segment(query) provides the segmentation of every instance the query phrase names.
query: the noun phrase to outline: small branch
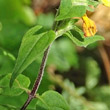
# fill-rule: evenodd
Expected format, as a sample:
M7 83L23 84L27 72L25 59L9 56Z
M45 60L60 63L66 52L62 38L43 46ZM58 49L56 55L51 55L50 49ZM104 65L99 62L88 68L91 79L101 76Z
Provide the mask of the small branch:
M32 90L30 94L29 95L27 100L23 106L20 110L25 110L33 98L35 98L35 96L40 84L44 73L44 70L46 63L49 51L50 46L49 46L44 53L44 54L40 68L39 73L34 85Z
M44 54L40 68L40 70L37 80L36 80L33 88L30 94L30 95L35 96L37 90L38 90L40 82L41 82L43 76L44 70L46 63L49 51L50 46L49 46L44 53Z

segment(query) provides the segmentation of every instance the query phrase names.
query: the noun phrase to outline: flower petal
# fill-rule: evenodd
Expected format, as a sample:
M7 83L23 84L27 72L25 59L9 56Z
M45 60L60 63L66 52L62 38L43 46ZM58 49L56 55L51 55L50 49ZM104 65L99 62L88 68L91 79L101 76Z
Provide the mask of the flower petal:
M110 7L110 0L101 0L101 1L105 6Z
M93 35L95 35L97 31L96 26L94 21L88 18L86 14L82 17L83 23L83 29L85 37L95 36Z

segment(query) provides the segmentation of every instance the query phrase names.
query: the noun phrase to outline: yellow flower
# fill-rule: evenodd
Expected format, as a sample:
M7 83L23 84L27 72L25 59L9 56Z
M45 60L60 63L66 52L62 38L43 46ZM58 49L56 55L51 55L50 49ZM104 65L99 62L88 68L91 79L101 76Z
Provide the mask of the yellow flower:
M110 7L110 0L100 0L105 6Z
M82 17L83 23L83 29L85 37L87 37L94 36L95 35L97 31L96 27L95 22L88 18L86 14Z

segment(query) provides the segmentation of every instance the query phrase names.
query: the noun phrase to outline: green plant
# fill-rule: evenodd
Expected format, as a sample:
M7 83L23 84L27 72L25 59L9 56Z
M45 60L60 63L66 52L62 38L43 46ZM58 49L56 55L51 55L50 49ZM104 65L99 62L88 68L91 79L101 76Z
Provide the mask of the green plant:
M95 7L101 2L90 0L61 0L60 6L54 19L53 28L47 31L43 26L39 25L35 26L28 30L24 36L20 47L19 52L15 66L13 71L12 74L4 75L0 75L0 86L0 92L4 95L9 94L7 95L15 96L21 94L24 90L29 95L27 100L26 102L21 109L21 110L25 110L27 106L28 106L32 99L37 98L38 98L37 104L36 105L36 109L41 110L70 110L69 106L65 100L61 95L54 91L48 91L44 93L40 96L39 94L36 94L41 83L45 68L48 55L50 48L55 40L61 36L70 38L77 46L86 47L90 44L100 40L104 40L104 38L103 37L99 35L95 35L96 31L94 27L95 27L95 24L88 18L87 17L85 21L82 16L85 16L87 10L90 11L94 11ZM42 63L41 63L39 71L38 76L33 87L31 91L29 89L30 80L25 76L20 74L24 71L24 70L42 54L43 54ZM80 19L79 18L83 19L83 23L87 22L90 25L85 25L88 27L83 26L83 28L84 32L76 26L76 22ZM21 17L20 19L28 25L33 24L34 18L34 14L32 14L33 18L31 19L30 17L29 21L25 21L25 16ZM2 49L1 50L1 51L11 58L14 59L14 56ZM21 4L19 2L19 4L22 8L21 7L22 13L21 14L25 13L26 17L29 14L26 14L25 11ZM14 10L19 13L17 17L18 17L19 19L20 15L19 8L18 10ZM11 109L18 109L11 106L6 105ZM0 30L2 29L1 22L0 24ZM1 109L4 109L4 106L2 104ZM94 9L89 6L93 5ZM96 82L91 88L95 86ZM9 79L10 81L10 88L9 85ZM65 90L64 93L66 94ZM96 74L98 74L97 71ZM11 81L10 79L11 76ZM10 89L11 86L11 91Z

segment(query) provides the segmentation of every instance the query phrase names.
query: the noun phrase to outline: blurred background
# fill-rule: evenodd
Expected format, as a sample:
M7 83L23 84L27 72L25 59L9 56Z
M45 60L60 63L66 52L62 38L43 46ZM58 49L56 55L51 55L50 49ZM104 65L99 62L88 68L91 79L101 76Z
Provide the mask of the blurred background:
M62 94L67 101L71 109L69 110L110 110L110 88L109 84L110 78L110 9L100 4L96 9L94 13L87 12L89 17L95 21L97 26L98 34L99 34L105 37L105 41L101 41L90 45L86 48L76 47L69 39L65 37L61 37L54 42L51 48L44 76L38 92L40 94L46 91L51 89L57 91ZM18 53L22 38L26 31L30 28L38 24L43 25L46 31L52 27L56 10L59 6L61 0L0 0L0 76L7 74L12 72ZM27 97L27 93L24 93L19 96L6 96L0 95L0 106L4 104L7 108L3 110L14 110L7 107L10 106L14 106L19 107L23 104ZM22 73L26 76L31 80L31 84L29 88L31 89L37 75L41 61L41 56L35 61ZM31 104L29 105L28 110L34 110L35 106L36 100L33 100ZM75 25L81 26L81 20ZM1 81L1 76L0 79Z

